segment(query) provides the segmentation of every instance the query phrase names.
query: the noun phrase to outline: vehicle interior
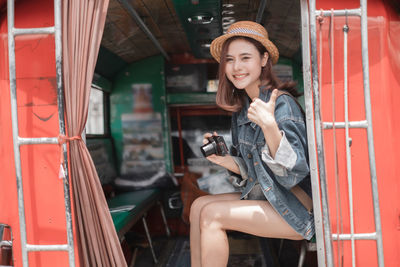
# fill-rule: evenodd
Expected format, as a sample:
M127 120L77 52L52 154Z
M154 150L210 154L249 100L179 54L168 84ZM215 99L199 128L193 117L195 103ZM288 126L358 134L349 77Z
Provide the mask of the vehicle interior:
M280 58L274 69L280 80L295 80L299 91L303 91L300 21L300 2L292 0L209 0L205 1L193 0L110 0L90 97L89 113L86 128L86 141L103 188L128 266L190 266L189 227L189 216L190 206L194 199L202 195L229 192L236 190L227 181L224 170L206 160L200 150L205 132L216 132L224 137L229 147L230 141L230 113L219 108L215 103L218 64L211 56L209 50L211 41L222 34L233 22L243 20L257 21L267 28L270 38L279 49ZM230 248L229 266L316 266L316 253L305 249L303 242L262 238L232 231L228 233Z
M258 22L267 29L270 39L279 49L279 61L272 68L281 81L293 80L305 95L297 98L299 104L306 107L306 123L313 205L308 215L314 216L315 234L309 241L266 238L228 230L229 256L228 266L398 266L400 230L398 191L399 184L397 164L400 154L398 112L400 56L400 7L396 0L311 1L303 0L107 0L86 1L75 0L0 0L0 160L3 166L0 178L0 266L190 266L190 211L192 203L199 197L236 191L228 172L205 158L204 133L217 133L231 146L231 113L216 106L219 64L210 56L210 42L225 32L233 22L248 20ZM247 154L248 159L258 154ZM234 75L240 80L244 75Z

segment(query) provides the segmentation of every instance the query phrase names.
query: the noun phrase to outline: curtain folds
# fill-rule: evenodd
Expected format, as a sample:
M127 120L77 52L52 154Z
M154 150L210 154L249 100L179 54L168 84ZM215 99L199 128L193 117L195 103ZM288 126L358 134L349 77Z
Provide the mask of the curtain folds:
M65 93L67 130L69 137L80 136L84 129L87 120L89 99L91 84L104 27L109 0L63 0L63 27L62 31L63 51L63 72ZM113 266L124 267L126 264L105 198L92 160L86 146L82 140L74 140L69 143L70 153L70 179L72 190L75 215L75 225L78 238L77 242L79 250L80 265L87 267L100 266L104 267Z

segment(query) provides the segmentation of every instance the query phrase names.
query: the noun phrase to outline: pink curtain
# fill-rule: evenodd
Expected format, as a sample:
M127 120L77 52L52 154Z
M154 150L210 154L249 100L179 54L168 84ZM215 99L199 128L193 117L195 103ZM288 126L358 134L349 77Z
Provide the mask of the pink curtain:
M69 137L80 136L84 129L87 120L89 99L91 84L103 31L106 15L109 0L63 0L63 27L62 31L63 45L63 72L65 92L67 131ZM79 139L69 141L70 155L70 178L74 204L77 239L79 251L80 265L89 267L98 266L126 266L126 264L105 198L93 162L83 141Z

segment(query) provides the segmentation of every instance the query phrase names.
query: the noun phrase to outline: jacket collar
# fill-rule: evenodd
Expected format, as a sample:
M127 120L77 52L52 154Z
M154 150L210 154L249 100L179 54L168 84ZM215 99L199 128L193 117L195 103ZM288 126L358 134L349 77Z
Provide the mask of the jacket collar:
M247 115L249 106L251 101L249 97L246 95L243 107L242 108L239 112L237 120L238 126L249 123L252 128L255 129L257 125L253 122L250 121ZM262 101L268 102L269 99L271 94L271 90L267 90L270 88L270 85L263 85L265 86L260 86L259 99L264 100Z

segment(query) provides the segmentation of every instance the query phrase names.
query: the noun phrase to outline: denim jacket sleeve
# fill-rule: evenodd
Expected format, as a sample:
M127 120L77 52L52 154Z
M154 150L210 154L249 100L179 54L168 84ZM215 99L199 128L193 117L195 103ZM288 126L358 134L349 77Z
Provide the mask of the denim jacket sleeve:
M230 154L235 162L238 166L241 174L239 175L235 173L228 170L228 172L230 175L230 180L234 186L238 187L242 187L246 185L246 182L248 178L248 173L247 166L240 154L238 143L237 130L237 113L233 113L232 116L232 124L231 128L232 140L232 146L230 150Z
M267 145L265 145L261 152L262 154L262 159L275 175L279 183L286 188L290 189L302 181L309 173L308 154L306 130L303 114L295 101L291 96L283 95L277 98L275 109L275 118L279 128L282 133L282 138L274 158L272 158Z

